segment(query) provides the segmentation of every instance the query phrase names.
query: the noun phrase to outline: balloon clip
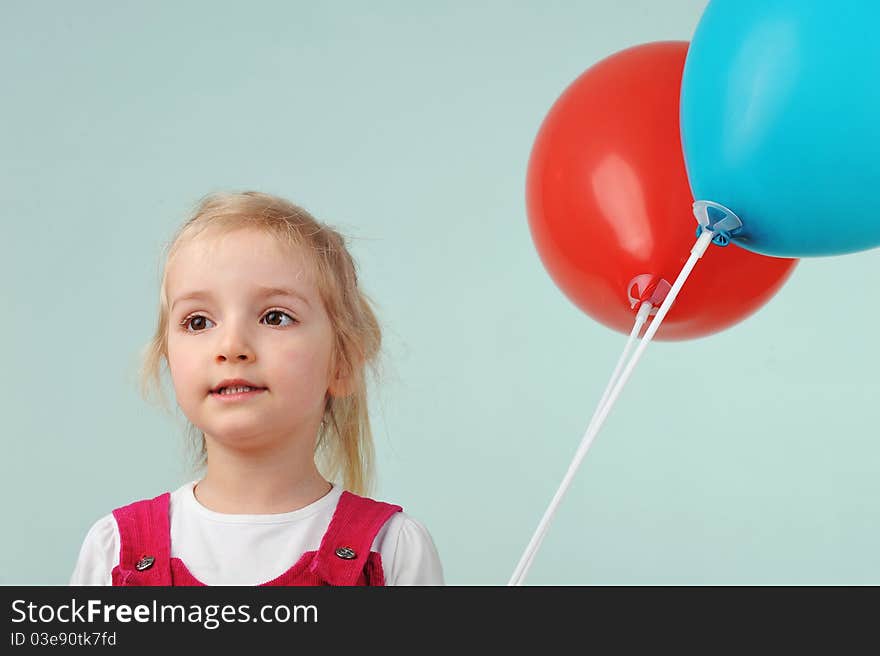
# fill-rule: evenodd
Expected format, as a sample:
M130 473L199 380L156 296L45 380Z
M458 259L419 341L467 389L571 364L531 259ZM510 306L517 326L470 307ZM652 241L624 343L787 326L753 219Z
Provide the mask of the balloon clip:
M640 274L631 279L627 286L628 292L628 298L631 309L635 310L640 307L645 303L649 303L652 307L648 316L655 316L672 286L668 281L650 274Z
M736 233L742 226L742 222L734 212L723 205L711 201L700 200L693 202L693 212L699 224L695 234L698 238L705 229L716 233L712 240L714 244L724 247L730 243L731 235Z

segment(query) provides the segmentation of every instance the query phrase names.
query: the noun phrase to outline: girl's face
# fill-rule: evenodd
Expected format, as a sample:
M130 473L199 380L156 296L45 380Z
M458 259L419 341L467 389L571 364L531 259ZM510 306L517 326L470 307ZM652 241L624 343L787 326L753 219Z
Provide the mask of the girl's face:
M221 236L201 235L181 249L169 264L166 281L170 309L168 332L168 360L177 402L190 421L204 432L208 441L215 440L239 449L258 449L283 442L294 436L315 439L328 392L334 394L339 383L330 373L333 334L329 320L301 250L290 251L276 243L271 235L246 227ZM267 389L242 401L225 402L211 392L222 380L240 378ZM289 295L270 291L288 289Z

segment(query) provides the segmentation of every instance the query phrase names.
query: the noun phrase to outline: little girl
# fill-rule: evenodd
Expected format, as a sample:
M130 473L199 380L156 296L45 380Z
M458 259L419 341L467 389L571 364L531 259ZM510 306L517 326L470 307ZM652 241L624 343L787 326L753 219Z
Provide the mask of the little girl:
M170 243L162 278L157 329L145 352L143 390L153 383L161 392L160 365L166 362L178 403L198 440L204 476L168 493L120 507L97 521L86 535L71 581L71 585L443 585L442 567L429 532L399 506L368 499L373 453L367 406L365 369L378 355L382 333L367 298L358 287L356 269L343 237L301 208L281 198L255 192L207 196Z

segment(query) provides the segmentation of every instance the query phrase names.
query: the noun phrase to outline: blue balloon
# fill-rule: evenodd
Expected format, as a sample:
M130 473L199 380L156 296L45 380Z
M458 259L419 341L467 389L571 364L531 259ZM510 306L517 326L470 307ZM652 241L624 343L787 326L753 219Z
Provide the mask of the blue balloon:
M876 0L712 0L704 11L689 48L682 79L680 113L681 138L688 176L695 199L715 202L733 211L744 223L730 238L741 247L761 254L793 258L844 254L880 246L880 33L880 3Z

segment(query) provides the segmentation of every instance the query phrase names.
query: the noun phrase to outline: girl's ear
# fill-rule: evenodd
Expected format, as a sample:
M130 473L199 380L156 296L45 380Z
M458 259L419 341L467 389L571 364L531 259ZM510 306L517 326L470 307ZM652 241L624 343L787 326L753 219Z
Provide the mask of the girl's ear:
M331 396L338 398L342 398L350 396L353 392L353 375L347 374L340 368L331 379L328 390Z
M330 395L335 398L340 398L350 396L351 391L346 383L346 379L334 378L331 382L328 390Z

